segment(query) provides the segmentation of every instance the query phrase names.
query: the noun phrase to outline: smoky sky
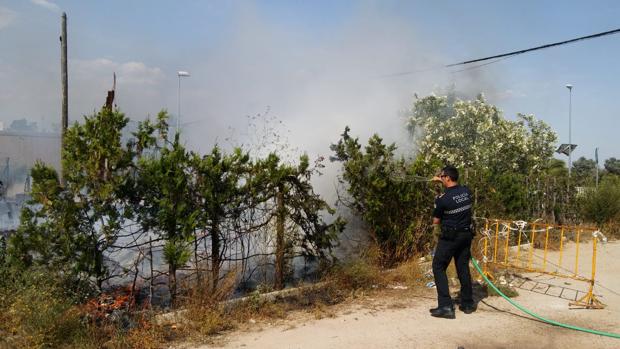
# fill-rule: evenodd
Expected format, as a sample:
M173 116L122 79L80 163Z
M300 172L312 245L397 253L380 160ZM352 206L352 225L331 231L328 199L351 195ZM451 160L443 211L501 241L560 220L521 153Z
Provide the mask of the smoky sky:
M345 126L350 126L352 135L359 136L363 143L375 132L390 142L395 141L405 152L411 148L404 126L404 117L412 106L415 94L424 96L453 85L460 95L472 97L483 91L492 99L502 97L495 87L497 83L493 68L454 73L440 67L449 62L429 35L419 36L415 25L370 5L361 6L344 21L329 30L329 35L312 36L276 23L252 5L237 5L227 29L215 44L197 36L193 46L159 57L153 53L167 43L151 40L137 45L135 52L127 51L127 46L106 45L107 55L95 56L81 50L86 44L69 17L69 81L70 123L99 108L105 100L106 91L112 87L113 73L117 76L116 105L134 121L155 116L160 109L167 109L174 118L177 114L179 85L176 70L187 70L192 75L181 80L181 120L184 140L190 149L206 152L216 143L224 147L248 143L248 116L267 113L278 120L277 131L294 153L307 153L312 158L329 156L329 144L337 141ZM4 41L15 48L12 54L0 59L0 119L7 123L12 119L25 117L44 125L58 124L60 110L59 17L56 11L50 11L56 20L34 24L18 38L9 38ZM17 21L28 24L29 19L4 9L2 22ZM334 170L327 169L329 176L321 181L324 188L332 187ZM412 71L416 73L400 75L391 74ZM171 61L176 54L178 62Z

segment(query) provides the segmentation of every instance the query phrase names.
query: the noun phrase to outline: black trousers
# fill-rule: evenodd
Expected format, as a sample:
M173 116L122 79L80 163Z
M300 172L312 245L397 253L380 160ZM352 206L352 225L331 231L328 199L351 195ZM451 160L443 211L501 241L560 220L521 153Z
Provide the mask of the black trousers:
M458 232L452 241L441 238L438 243L432 263L432 267L438 296L438 303L439 307L450 306L454 305L449 293L449 287L446 271L453 257L454 258L457 273L461 287L461 305L473 305L472 290L472 285L469 267L469 262L471 255L470 249L472 240L472 236L471 232Z

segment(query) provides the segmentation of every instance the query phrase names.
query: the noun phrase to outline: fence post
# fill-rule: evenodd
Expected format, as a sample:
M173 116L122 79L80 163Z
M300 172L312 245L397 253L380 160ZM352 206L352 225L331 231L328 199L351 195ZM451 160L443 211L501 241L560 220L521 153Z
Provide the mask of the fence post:
M577 230L576 249L575 268L574 275L577 276L578 274L578 267L579 253L579 249L580 237L581 229L575 229Z
M508 261L508 252L510 233L510 223L509 223L506 229L507 229L506 236L505 249L504 264L507 265Z
M497 262L497 251L498 247L499 231L499 221L496 220L495 238L494 251L494 255L493 262Z
M562 268L563 247L563 240L564 230L564 226L561 227L560 244L559 259L559 263L558 263L560 268Z
M544 251L543 272L544 271L546 270L547 258L548 248L548 244L549 232L550 226L547 225L546 230L545 244Z
M490 233L489 236L489 238L484 239L484 274L487 275L488 275L487 265L488 260L487 255L488 245L488 241L490 237ZM489 224L488 219L485 224L485 234L488 234L489 227Z
M532 232L530 238L530 244L528 256L528 269L531 269L532 262L533 256L533 252L535 244L536 224L532 224Z

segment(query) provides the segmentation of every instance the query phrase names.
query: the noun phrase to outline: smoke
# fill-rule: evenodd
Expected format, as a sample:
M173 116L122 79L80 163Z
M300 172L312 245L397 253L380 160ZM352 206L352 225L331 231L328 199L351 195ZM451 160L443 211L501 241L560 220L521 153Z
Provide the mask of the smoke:
M7 8L0 6L0 30L7 27L12 24L15 20L16 16L15 12Z
M473 97L482 91L492 95L503 93L494 89L497 83L491 68L453 73L441 67L457 59L445 58L444 50L430 37L420 35L415 23L377 4L361 2L336 21L300 24L290 19L278 18L252 3L236 3L216 35L184 31L183 35L191 45L176 46L172 36L158 37L159 33L143 30L139 41L130 33L113 40L104 35L96 50L88 40L92 38L91 28L79 27L79 19L69 9L69 110L71 123L103 105L106 91L112 87L112 73L117 72L116 104L132 119L137 120L154 115L164 107L176 118L180 106L183 137L190 149L206 153L213 145L250 144L247 118L267 111L283 123L290 148L299 153L307 152L311 159L330 156L329 144L337 141L345 126L350 125L352 135L360 137L363 144L375 132L389 142L396 142L405 157L413 151L404 125L406 116L414 101L414 93L423 96L453 84L460 95ZM3 72L0 76L0 117L7 122L16 117L34 118L44 126L59 123L60 90L57 35L41 38L42 30L53 33L60 27L57 16L41 19L42 14L34 14L22 27L16 27L14 35L6 37L7 43L19 48L0 63ZM317 183L322 194L333 193L337 166L328 166L323 177ZM179 86L177 70L188 70L192 75L180 81L181 103L178 104ZM189 27L200 27L200 16L192 16ZM182 25L178 20L166 24L172 32Z
M375 132L389 142L396 142L401 149L411 150L405 127L405 116L412 105L414 93L423 96L443 87L456 83L456 89L463 95L474 96L484 90L492 90L494 79L477 70L454 74L442 68L428 71L428 67L440 67L444 62L427 38L420 38L409 22L384 13L371 6L362 7L352 17L329 35L307 40L299 33L288 31L274 24L249 7L239 12L228 38L198 62L192 62L187 69L192 71L192 77L182 80L182 119L194 122L185 129L187 142L194 148L205 151L214 144L223 142L222 131L229 127L238 130L246 130L247 116L262 112L267 108L289 128L292 146L306 152L313 158L330 156L329 145L337 141L345 126L350 125L352 135L360 136L362 143ZM332 166L325 169L326 175L317 182L322 194L333 193L337 169ZM426 70L412 74L388 76L396 72Z
M60 13L61 9L58 5L50 1L46 0L31 0L31 3L36 4L34 5L40 6L46 9L55 13Z

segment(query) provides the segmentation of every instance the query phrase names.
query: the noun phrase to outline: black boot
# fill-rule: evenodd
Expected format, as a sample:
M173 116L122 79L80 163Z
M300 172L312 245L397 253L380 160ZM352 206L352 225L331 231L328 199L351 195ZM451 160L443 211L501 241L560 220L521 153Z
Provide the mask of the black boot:
M455 319L455 311L453 307L451 306L445 306L441 307L430 309L431 316L436 317L452 319Z
M476 311L477 307L476 304L463 304L459 306L459 310L460 310L466 314L470 314Z

